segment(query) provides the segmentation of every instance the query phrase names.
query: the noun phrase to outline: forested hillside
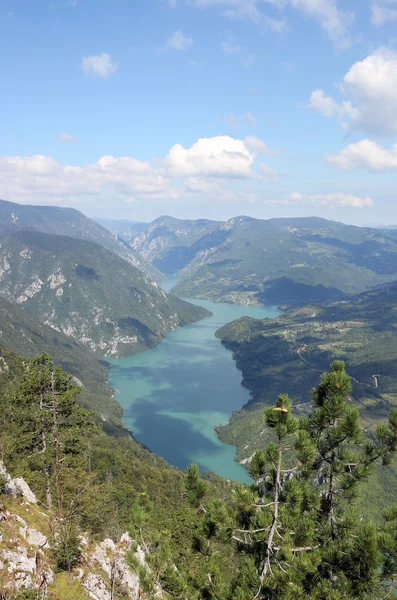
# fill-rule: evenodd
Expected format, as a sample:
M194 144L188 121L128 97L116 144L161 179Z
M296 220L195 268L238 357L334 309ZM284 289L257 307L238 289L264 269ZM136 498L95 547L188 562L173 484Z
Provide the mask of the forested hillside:
M203 481L195 464L186 473L177 471L127 437L108 437L96 424L95 415L75 403L81 389L44 353L27 362L6 351L0 374L0 445L2 461L0 465L0 575L2 600L67 599L139 600L167 599L210 600L287 600L309 597L315 600L377 599L393 593L397 570L397 507L389 506L377 526L355 510L357 496L374 468L393 462L397 448L397 410L392 410L387 424L365 437L358 423L358 411L350 403L351 384L342 362L335 361L313 392L313 409L305 421L294 418L290 398L281 394L262 416L263 429L270 431L278 444L266 444L254 456L249 470L256 482L247 487L214 477Z
M220 329L217 333L226 347L232 350L236 361L243 374L243 384L249 388L252 394L252 403L243 410L234 414L229 425L219 431L223 440L239 445L239 458L243 459L252 455L252 445L259 442L258 438L261 428L258 417L264 405L271 404L275 395L282 389L291 396L300 412L305 413L311 408L308 396L319 376L334 359L339 358L346 361L348 371L353 376L353 398L360 410L361 424L370 431L382 420L397 403L397 283L374 291L355 296L348 300L323 306L311 305L288 312L275 319L267 320L240 319Z
M50 353L54 358L55 362L73 376L75 382L83 388L78 398L79 402L91 410L95 410L107 431L120 432L122 410L120 406L113 398L113 391L108 384L108 364L85 346L60 332L31 318L18 306L0 298L0 306L1 356L8 362L5 354L8 350L17 355L31 358L43 352Z
M129 245L119 240L105 228L76 209L51 206L22 205L0 199L0 238L7 233L22 230L31 230L49 234L64 235L81 240L94 242L117 254L132 265L138 268L150 278L160 281L162 277L158 270L131 249Z
M194 254L181 272L182 279L175 288L175 292L183 296L241 303L257 302L285 306L294 306L312 302L327 302L367 290L394 279L397 268L397 240L386 232L351 226L318 218L280 219L260 220L247 217L237 217L228 221L190 247Z
M29 316L77 340L103 355L121 355L134 354L157 344L169 330L206 316L207 311L168 295L136 268L112 252L97 244L62 236L49 235L39 232L21 230L1 238L0 257L1 272L0 294L23 308Z

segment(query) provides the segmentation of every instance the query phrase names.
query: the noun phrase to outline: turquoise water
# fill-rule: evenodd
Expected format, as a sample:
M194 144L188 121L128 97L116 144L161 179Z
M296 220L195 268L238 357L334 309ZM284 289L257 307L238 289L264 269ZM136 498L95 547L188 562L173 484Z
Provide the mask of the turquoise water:
M236 447L221 443L213 428L220 423L227 423L233 410L239 409L249 400L249 392L241 386L241 372L237 370L230 351L224 348L215 335L216 329L242 316L261 318L277 316L281 312L272 307L242 306L194 299L189 301L193 303L205 307L213 313L212 317L171 332L156 348L134 356L111 360L110 384L116 391L116 398L124 407L124 424L133 431L136 438L158 455L164 457L169 463L182 469L192 462L198 463L202 471L211 471L230 479L246 482L250 481L247 471L234 460ZM175 282L169 279L163 287L169 290Z

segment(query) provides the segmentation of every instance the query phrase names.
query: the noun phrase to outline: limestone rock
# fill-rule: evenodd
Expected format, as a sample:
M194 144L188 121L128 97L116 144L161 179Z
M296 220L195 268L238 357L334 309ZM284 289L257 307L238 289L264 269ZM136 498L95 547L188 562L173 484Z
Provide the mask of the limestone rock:
M49 547L46 536L44 535L39 531L35 529L27 529L26 538L27 542L31 545L42 548L45 547Z
M37 504L37 498L23 478L15 478L17 479L13 480L18 489L20 493L24 498L26 500L31 503L36 504Z
M22 572L25 573L35 573L36 569L36 557L28 558L27 552L26 548L20 547L16 551L6 550L2 553L2 559L8 563L8 572L9 574Z
M25 500L31 503L37 504L37 498L23 478L12 479L10 475L7 471L3 462L0 460L0 475L5 481L4 489L5 493L12 496L12 497L23 496Z

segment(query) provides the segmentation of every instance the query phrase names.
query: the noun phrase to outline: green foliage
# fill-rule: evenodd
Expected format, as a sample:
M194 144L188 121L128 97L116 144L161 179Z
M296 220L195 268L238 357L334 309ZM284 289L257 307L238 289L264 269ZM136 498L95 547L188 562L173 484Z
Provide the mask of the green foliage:
M397 284L365 293L342 302L323 307L312 305L285 314L275 319L267 320L241 319L222 328L217 333L227 347L233 351L236 362L243 374L243 384L250 389L253 399L246 408L233 413L230 424L217 428L221 440L238 446L237 460L246 459L267 442L275 441L271 431L263 431L261 415L265 406L269 406L282 389L294 399L295 415L307 416L311 408L310 390L316 385L320 374L336 359L343 359L352 378L352 386L350 406L360 409L360 426L371 435L375 435L376 427L387 419L397 400L397 336L395 327L397 299ZM397 489L397 473L394 467L385 474L380 467L371 476L371 486L368 492L368 501L363 495L362 512L373 515L374 509L378 517Z
M287 306L297 306L313 302L329 302L343 298L348 294L356 294L394 280L397 266L397 244L394 238L373 230L346 225L317 218L300 218L261 220L248 217L236 217L223 224L190 247L190 253L184 265L183 278L175 289L178 294L188 297L203 297L217 300L243 303L250 301ZM203 255L203 250L212 250Z
M137 268L116 254L98 244L69 237L22 230L3 236L0 251L0 260L7 258L10 267L0 281L0 293L15 301L19 301L28 315L37 321L44 322L76 339L85 339L85 344L102 356L106 354L124 356L137 353L157 345L170 330L181 324L198 320L209 314L206 310L166 295ZM39 286L32 294L31 285ZM36 276L32 284L32 272ZM29 261L24 257L29 254Z
M279 396L275 407L265 409L265 424L275 432L278 443L269 445L254 457L251 469L257 480L250 493L242 487L236 488L235 501L236 518L232 538L256 571L257 598L282 600L308 596L314 599L379 599L390 592L390 583L396 576L397 507L392 507L384 513L385 525L381 528L375 526L370 520L362 519L356 509L359 486L367 482L374 465L392 461L397 449L397 415L393 410L387 426L380 426L370 440L365 436L358 424L358 411L349 405L351 380L345 371L344 361L334 361L329 371L321 376L320 384L313 390L313 410L307 419L294 419L291 414L292 406L287 396ZM283 467L284 440L288 437L290 460L295 459L295 466Z
M61 524L61 525L58 529L54 545L54 556L57 568L61 571L70 571L79 561L82 553L81 546L80 531L70 519Z
M52 391L48 386L48 378L54 371L56 384L56 396L61 462L60 480L64 517L60 522L53 518L54 568L70 571L79 559L80 551L79 533L83 531L97 540L109 537L117 541L124 532L129 531L134 541L133 553L139 546L145 552L150 572L131 556L131 564L141 577L141 585L150 599L156 593L155 581L171 597L195 600L202 598L230 598L232 588L240 574L239 559L229 542L232 496L231 484L216 477L204 482L196 467L191 467L188 474L171 468L162 460L140 446L130 437L110 437L95 425L94 415L76 403L79 393L70 376L54 366L51 358L45 354L20 364L0 390L0 440L11 440L10 450L5 451L7 467L13 476L23 476L42 503L48 507L48 497L52 497L52 514L56 512L55 460L51 414L46 410L52 401ZM194 536L203 541L202 548L194 545ZM43 431L46 439L46 448L43 452Z
M201 502L204 498L207 492L207 484L201 477L199 468L197 464L189 464L187 472L187 480L186 487L189 500L194 506L199 506Z

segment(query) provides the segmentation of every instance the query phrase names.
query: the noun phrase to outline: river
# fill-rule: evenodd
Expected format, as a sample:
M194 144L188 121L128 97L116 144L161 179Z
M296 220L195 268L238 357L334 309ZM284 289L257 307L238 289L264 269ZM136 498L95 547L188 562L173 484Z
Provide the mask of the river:
M202 471L211 471L230 479L245 482L251 481L246 469L235 461L235 447L222 443L213 428L220 423L227 423L233 410L239 409L249 400L249 391L241 386L241 373L236 367L231 354L215 336L216 329L242 316L261 318L277 316L281 312L273 307L236 305L195 299L187 299L192 303L205 307L213 313L212 317L183 327L169 333L165 339L155 348L140 354L120 359L111 359L110 384L116 391L116 398L124 408L124 423L134 434L137 439L171 464L182 469L192 462L196 462ZM167 291L175 284L176 280L168 280L164 286Z

